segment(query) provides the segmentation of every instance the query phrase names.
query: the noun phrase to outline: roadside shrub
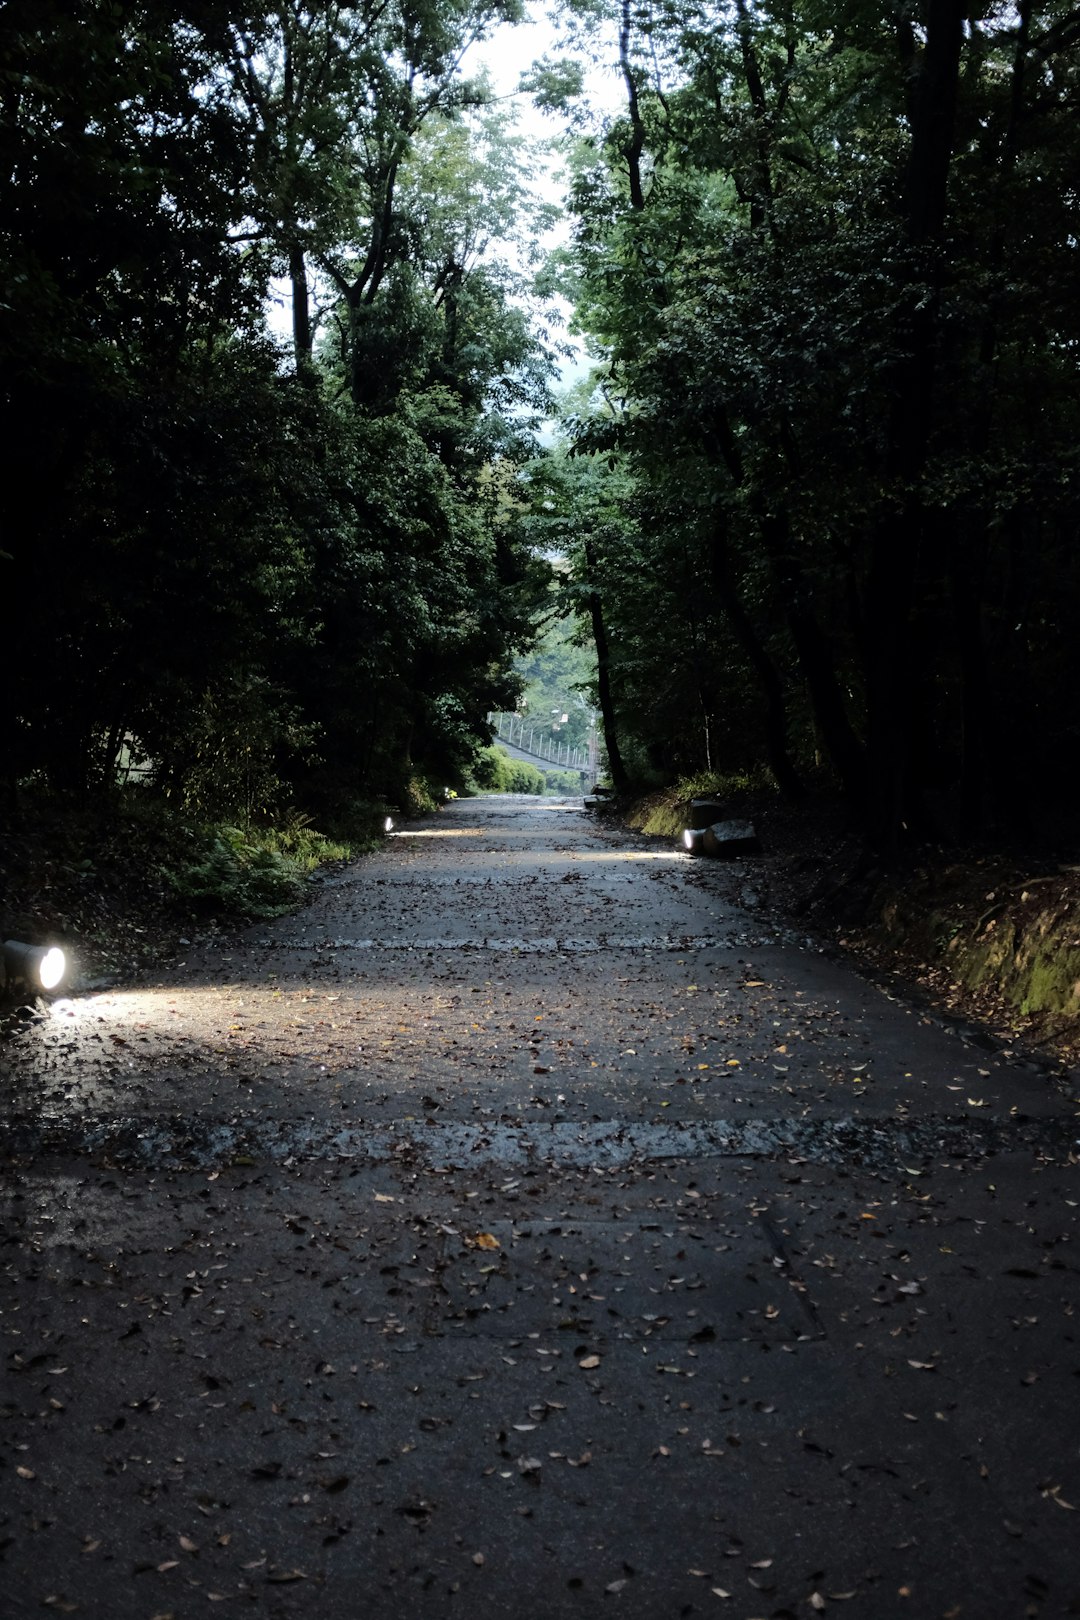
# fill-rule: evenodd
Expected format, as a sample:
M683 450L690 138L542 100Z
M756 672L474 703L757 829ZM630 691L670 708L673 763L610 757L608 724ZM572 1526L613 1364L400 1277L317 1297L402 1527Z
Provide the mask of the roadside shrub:
M550 795L573 795L582 793L581 777L577 771L567 771L545 771L544 776L545 783L544 792Z
M432 813L440 807L441 797L431 783L424 776L414 773L402 784L400 792L402 813L409 818L415 818Z
M329 838L314 828L311 817L301 810L290 808L265 828L250 829L246 836L254 847L278 852L296 865L299 871L309 874L327 863L350 859L354 852L352 842ZM368 841L375 843L374 833L381 828L386 813L385 806L371 805L365 829Z
M474 791L485 792L509 792L509 757L501 748L490 746L479 750L472 765L469 785Z
M480 750L472 768L471 785L475 791L487 793L512 793L538 795L545 791L545 776L537 767L526 761L515 760L500 747L496 745Z
M182 865L164 868L164 877L176 895L204 912L223 912L241 917L266 918L277 916L298 904L303 892L303 880L297 863L278 851L253 842L238 828L217 828L192 835L195 846L188 861Z
M742 795L757 792L774 798L777 791L771 775L762 767L755 772L704 773L683 777L670 785L638 799L630 808L625 817L627 825L635 830L652 835L678 837L686 824L686 814L691 800L698 798L714 798L721 802L736 800Z

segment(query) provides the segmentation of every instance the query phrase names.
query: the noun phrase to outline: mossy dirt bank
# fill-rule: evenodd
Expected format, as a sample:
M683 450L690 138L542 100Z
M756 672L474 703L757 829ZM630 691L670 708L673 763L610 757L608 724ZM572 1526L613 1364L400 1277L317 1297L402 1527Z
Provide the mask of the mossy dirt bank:
M953 1005L962 999L976 1014L1013 1034L1024 1035L1067 1056L1080 1051L1080 869L1064 865L1051 872L1026 869L1012 860L984 855L972 859L928 862L907 875L879 880L868 893L862 917L838 937L886 966L890 960L929 985Z
M983 1025L1004 1041L1022 1040L1063 1065L1080 1064L1080 866L1044 850L1033 856L990 849L924 849L896 870L884 871L867 862L858 837L835 802L792 809L758 780L699 778L639 796L623 807L624 824L640 834L676 839L690 822L690 800L701 796L719 800L726 816L753 819L762 839L763 855L752 859L756 889L773 909L798 916L816 935L873 971L915 986L945 1011Z

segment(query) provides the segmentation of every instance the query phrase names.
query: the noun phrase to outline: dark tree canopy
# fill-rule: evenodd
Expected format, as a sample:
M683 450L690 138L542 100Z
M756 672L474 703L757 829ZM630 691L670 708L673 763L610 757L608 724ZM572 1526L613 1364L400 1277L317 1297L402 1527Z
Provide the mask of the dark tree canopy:
M513 11L503 0L442 0L429 6L319 4L262 8L149 0L52 5L34 2L0 11L0 237L6 298L0 306L1 416L10 469L1 500L0 623L9 674L1 763L7 785L37 779L83 791L108 784L131 747L149 758L156 784L198 812L250 815L292 798L321 809L397 790L416 761L427 771L456 779L487 735L486 712L513 703L538 570L516 532L515 469L535 448L530 425L546 404L550 357L526 318L513 276L492 246L517 231L529 210L513 136L481 112L485 91L456 72L463 47ZM276 276L292 287L293 343L288 354L265 331L265 309Z
M910 7L636 4L571 6L582 50L605 35L625 88L625 113L598 123L576 116L573 246L565 274L599 361L599 392L571 428L572 443L631 484L632 528L601 561L616 705L626 745L666 773L764 757L788 793L823 759L882 848L925 825L927 804L951 794L968 819L1023 816L1021 781L1057 791L1072 777L1077 679L1077 321L1080 17L1066 4L1000 6L977 14L945 0ZM539 80L556 104L574 84L552 72Z
M396 790L415 766L459 780L487 736L486 712L513 706L539 612L567 612L596 640L598 706L617 780L764 764L793 799L824 772L881 849L931 825L935 808L1022 825L1033 786L1067 795L1077 743L1077 530L1080 15L1060 0L970 11L949 0L901 6L567 0L559 15L564 52L532 70L536 100L563 118L572 238L537 283L529 260L546 222L518 136L459 65L466 46L518 15L517 0L442 0L240 6L211 0L12 0L0 10L1 417L10 470L1 498L0 619L9 675L0 742L6 788L34 780L84 791L111 783L126 748L146 755L158 787L199 812L247 815L292 801L318 810ZM555 358L535 304L537 285L564 290L597 363L592 382L568 403L560 445L537 451ZM590 56L611 68L623 110L595 115L581 93ZM267 299L285 290L290 341L267 333ZM552 552L571 568L546 584Z

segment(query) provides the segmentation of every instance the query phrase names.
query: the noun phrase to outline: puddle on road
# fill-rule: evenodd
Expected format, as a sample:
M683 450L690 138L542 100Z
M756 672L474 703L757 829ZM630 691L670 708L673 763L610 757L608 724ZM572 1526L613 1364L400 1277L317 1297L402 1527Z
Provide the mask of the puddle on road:
M1004 1151L1030 1150L1065 1156L1074 1144L1074 1119L986 1121L939 1119L901 1122L887 1119L739 1120L680 1124L604 1121L582 1126L569 1122L518 1124L415 1123L404 1127L364 1125L337 1127L327 1122L288 1120L224 1121L186 1117L160 1119L114 1116L65 1120L13 1119L0 1128L0 1150L13 1159L50 1154L103 1156L118 1168L196 1168L319 1160L346 1160L463 1169L481 1166L616 1167L673 1159L772 1157L893 1173L933 1158L976 1159Z
M305 938L301 937L263 938L250 942L254 948L314 952L352 951L356 952L465 951L517 952L523 954L577 953L607 951L634 951L676 953L713 949L758 948L787 944L821 952L814 942L787 930L754 934L734 929L725 935L617 935L516 937L466 936L423 937L396 936L380 938L338 937Z

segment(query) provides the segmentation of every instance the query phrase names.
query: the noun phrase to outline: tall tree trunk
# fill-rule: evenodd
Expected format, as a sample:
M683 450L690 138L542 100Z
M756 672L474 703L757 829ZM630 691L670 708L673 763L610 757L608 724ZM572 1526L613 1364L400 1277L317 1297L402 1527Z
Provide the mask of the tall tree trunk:
M735 637L754 673L765 705L765 734L767 762L782 796L794 803L805 797L805 789L792 763L788 749L788 731L786 706L781 675L742 602L734 581L726 537L719 528L714 528L710 540L711 577L722 607Z
M610 680L610 657L601 597L598 589L595 546L591 538L585 538L584 549L589 587L589 609L597 662L597 689L601 711L606 750L613 786L618 793L627 788L627 778L620 751Z
M289 251L289 273L291 290L292 321L294 358L297 374L301 376L310 374L313 344L308 285L304 252L299 245L293 244Z
M912 260L907 301L908 349L894 372L886 468L887 483L896 494L875 535L867 585L867 611L870 651L867 684L869 732L870 838L881 854L894 855L917 789L912 772L916 641L914 628L924 516L921 489L934 414L935 364L940 311L933 289L941 274L936 252L944 227L965 13L961 0L929 0L925 44L913 97L911 147L905 196L906 225Z
M645 140L645 132L640 113L636 81L630 57L631 11L630 0L622 0L619 41L620 68L626 90L631 133L626 150L631 206L636 210L643 210L645 202L641 171L641 161Z
M745 78L753 112L755 128L755 170L747 188L750 206L750 221L754 229L772 221L773 182L770 149L770 112L753 37L753 22L746 0L736 0L737 26Z
M983 821L990 708L990 691L982 622L982 576L985 557L985 528L981 523L966 551L954 538L949 551L951 597L961 675L961 749L960 808L966 830L977 831Z
M849 720L829 645L812 607L810 588L793 554L788 515L783 512L761 514L761 528L763 543L771 565L820 736L849 803L859 811L866 807L866 754Z
M961 674L961 739L960 806L966 829L978 830L984 820L991 738L994 726L990 678L982 615L988 559L993 548L997 515L989 505L965 516L967 521L950 522L941 540L949 565L950 592ZM973 462L985 461L990 452L998 400L994 367L998 346L998 318L994 300L988 299L972 347L977 349L976 392L970 430L970 457ZM1008 121L993 168L999 187L1012 177L1021 148L1024 125L1032 0L1018 3ZM989 277L1003 274L1009 225L1005 211L1000 211L982 260Z

